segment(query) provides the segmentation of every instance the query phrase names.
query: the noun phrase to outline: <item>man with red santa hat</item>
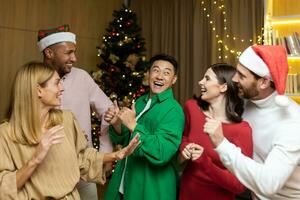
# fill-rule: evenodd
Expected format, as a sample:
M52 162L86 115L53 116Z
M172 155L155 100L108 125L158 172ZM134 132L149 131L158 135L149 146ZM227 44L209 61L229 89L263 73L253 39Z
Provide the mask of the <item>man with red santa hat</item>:
M242 154L240 149L224 138L220 122L212 118L208 117L203 130L209 134L211 140L225 167L235 174L242 184L251 190L253 199L258 199L265 200L300 199L300 111L300 106L284 95L288 69L287 57L285 49L280 46L257 45L248 47L241 55L237 67L237 72L233 79L238 85L240 95L247 100L245 105L244 120L248 121L252 128L253 132L254 154L252 159Z

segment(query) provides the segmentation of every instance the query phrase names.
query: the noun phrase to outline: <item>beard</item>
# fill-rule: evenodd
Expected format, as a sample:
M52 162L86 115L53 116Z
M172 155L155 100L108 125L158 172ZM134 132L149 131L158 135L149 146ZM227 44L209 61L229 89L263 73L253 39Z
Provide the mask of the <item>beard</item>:
M238 95L243 98L248 99L252 99L257 96L258 96L259 93L257 89L257 84L258 83L254 82L249 86L251 87L246 88L248 87L243 87L242 85L238 84L239 93Z

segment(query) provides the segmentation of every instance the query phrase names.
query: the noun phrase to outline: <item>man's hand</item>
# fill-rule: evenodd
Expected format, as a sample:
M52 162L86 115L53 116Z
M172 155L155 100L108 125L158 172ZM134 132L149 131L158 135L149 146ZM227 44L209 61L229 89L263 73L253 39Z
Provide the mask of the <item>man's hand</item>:
M206 132L209 136L211 141L216 148L223 140L224 138L222 127L222 122L209 117L206 117L206 123L204 125L204 132Z
M118 116L122 123L124 125L125 125L132 133L137 124L136 119L136 115L135 106L136 105L132 104L131 109L130 109L126 107L122 108L122 109L118 114Z
M116 100L112 103L114 103L114 106L109 108L108 109L105 113L104 116L104 120L106 120L109 124L114 125L118 124L119 123L121 122L118 120L118 116L117 116L120 110L118 104Z

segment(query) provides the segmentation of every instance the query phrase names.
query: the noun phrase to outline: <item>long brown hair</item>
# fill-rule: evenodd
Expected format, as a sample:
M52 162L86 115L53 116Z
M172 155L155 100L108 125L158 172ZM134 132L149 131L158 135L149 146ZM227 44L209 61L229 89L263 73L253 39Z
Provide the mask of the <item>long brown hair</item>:
M210 66L212 70L216 75L219 84L223 84L226 83L227 85L227 90L225 93L226 104L225 106L227 119L233 122L239 122L243 119L242 118L241 116L244 110L244 103L242 99L238 96L238 88L235 82L232 81L232 79L235 73L236 73L236 69L232 66L228 64L224 63L218 63ZM201 99L201 96L197 97L193 97L197 100L198 104L202 110L208 110L209 106L209 103Z

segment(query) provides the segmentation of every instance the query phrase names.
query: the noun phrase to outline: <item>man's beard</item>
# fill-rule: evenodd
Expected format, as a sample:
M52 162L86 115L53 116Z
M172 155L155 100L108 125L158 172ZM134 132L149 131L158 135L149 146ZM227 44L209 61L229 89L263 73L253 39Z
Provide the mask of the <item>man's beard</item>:
M238 83L239 91L239 96L246 99L254 99L252 98L258 96L259 93L256 87L257 87L257 84L255 82L248 88L243 87L239 84Z

